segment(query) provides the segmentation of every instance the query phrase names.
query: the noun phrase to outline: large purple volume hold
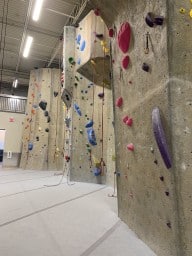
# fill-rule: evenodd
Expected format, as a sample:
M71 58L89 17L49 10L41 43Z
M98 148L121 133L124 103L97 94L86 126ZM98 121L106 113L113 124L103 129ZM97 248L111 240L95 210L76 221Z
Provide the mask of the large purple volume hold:
M168 147L166 140L165 134L163 129L160 116L160 112L158 107L157 107L153 109L152 114L152 122L154 135L160 152L164 162L167 168L167 169L171 168L172 164L170 155Z

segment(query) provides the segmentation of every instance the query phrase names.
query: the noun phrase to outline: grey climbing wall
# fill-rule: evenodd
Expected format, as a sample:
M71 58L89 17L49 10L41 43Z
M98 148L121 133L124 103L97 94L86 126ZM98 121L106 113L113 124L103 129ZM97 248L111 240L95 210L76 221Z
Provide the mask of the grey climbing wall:
M63 103L61 99L60 69L39 69L31 71L28 95L27 110L25 120L23 126L23 145L20 166L25 169L48 170L63 170L63 159L64 137L64 116ZM42 102L46 102L46 109L42 109L39 104Z
M69 116L71 119L71 126L67 130L68 136L70 143L70 161L65 159L70 167L70 179L76 181L102 183L113 185L113 177L115 169L114 154L115 156L114 143L113 108L112 91L107 88L110 87L109 55L105 61L105 53L110 50L107 47L106 27L100 17L96 17L92 11L79 25L74 35L74 27L64 27L64 38L66 38L64 42L64 79L63 88L71 92L73 96L72 106L69 110ZM92 119L94 123L93 127L96 137L97 146L91 145L88 140L86 125ZM96 167L102 169L102 174L98 176L93 175ZM74 108L75 103L79 108L81 115ZM96 37L96 32L101 35L102 32L103 38ZM89 75L84 70L85 65L88 67ZM101 66L97 62L96 57L99 57ZM94 67L99 67L96 75ZM99 97L98 94L104 93L104 97ZM82 45L84 41L85 45L83 49ZM106 75L108 78L108 84L106 81ZM104 65L107 61L108 67ZM92 81L88 80L86 77L90 78Z
M115 107L116 162L118 194L119 215L138 235L146 243L156 252L158 256L183 255L188 256L192 254L191 230L191 155L190 137L191 131L191 120L190 116L191 110L191 58L190 54L191 48L191 18L189 14L192 6L190 1L181 2L177 1L126 1L122 0L114 1L105 0L105 1L96 0L91 3L100 10L100 14L109 27L114 29L115 35L112 39L113 65L113 80L114 102L121 96L124 100L121 108ZM171 152L172 168L167 170L155 141L152 126L151 114L154 107L159 107L168 145ZM117 42L117 36L122 23L128 21L131 27L131 44L128 52L124 53L119 49ZM162 26L149 27L145 22L145 18L149 12L156 16L163 16L165 19ZM131 58L127 69L122 68L122 58L127 55ZM133 118L133 125L130 127L124 124L122 120L126 116ZM149 73L142 69L143 63L149 64ZM127 149L128 143L134 143L134 152ZM146 54L147 42L147 32L149 33L148 40L148 54ZM179 9L184 7L184 11Z

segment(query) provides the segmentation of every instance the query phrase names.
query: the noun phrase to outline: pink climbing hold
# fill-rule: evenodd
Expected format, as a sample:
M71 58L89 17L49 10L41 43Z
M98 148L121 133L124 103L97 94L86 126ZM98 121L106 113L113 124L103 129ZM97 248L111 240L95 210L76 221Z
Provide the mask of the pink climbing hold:
M113 28L110 28L108 32L109 32L109 37L113 37L114 36L114 32Z
M127 116L126 115L123 119L123 121L126 125L127 120L128 122L129 117Z
M133 123L133 119L132 118L128 118L127 122L126 120L126 125L130 126L131 127Z
M121 97L119 97L116 101L115 105L118 107L121 107L123 103L123 98Z
M125 56L123 60L122 61L122 66L124 69L128 69L127 68L129 64L129 56Z
M130 151L134 151L134 147L133 143L131 143L127 145L127 149Z
M118 34L118 42L119 48L123 51L121 52L125 53L129 50L131 35L131 30L130 26L128 22L124 22L121 26Z

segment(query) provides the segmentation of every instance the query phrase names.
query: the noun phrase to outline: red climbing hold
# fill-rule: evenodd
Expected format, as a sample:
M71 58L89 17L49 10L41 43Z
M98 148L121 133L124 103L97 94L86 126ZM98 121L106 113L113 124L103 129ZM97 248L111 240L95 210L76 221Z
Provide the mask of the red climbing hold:
M128 122L129 117L127 116L126 115L123 119L123 121L126 125L127 120Z
M127 145L127 149L131 151L134 151L134 145L131 143Z
M94 10L94 14L97 16L100 16L100 10L98 8Z
M123 98L121 97L119 97L116 101L115 105L118 107L121 107L123 103Z
M126 125L130 126L131 127L133 123L133 119L131 118L130 118L126 121Z
M128 69L127 68L129 64L129 56L125 56L123 60L122 61L122 66L124 69Z
M121 26L118 34L118 42L119 48L123 51L121 52L125 53L129 50L131 35L131 30L130 26L128 22L124 22Z
M108 32L109 32L109 37L113 37L114 36L114 32L113 28L110 28Z

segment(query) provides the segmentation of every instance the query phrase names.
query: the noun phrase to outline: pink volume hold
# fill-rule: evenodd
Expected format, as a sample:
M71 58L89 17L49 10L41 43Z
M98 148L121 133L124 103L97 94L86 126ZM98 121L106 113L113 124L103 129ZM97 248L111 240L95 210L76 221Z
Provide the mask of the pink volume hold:
M121 107L123 103L123 98L121 97L119 97L116 101L115 105L118 107Z
M130 151L134 151L134 147L133 143L131 143L127 145L127 149Z
M131 118L130 118L126 121L126 125L130 126L131 127L133 123L133 119Z

